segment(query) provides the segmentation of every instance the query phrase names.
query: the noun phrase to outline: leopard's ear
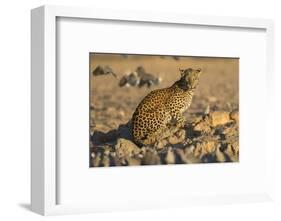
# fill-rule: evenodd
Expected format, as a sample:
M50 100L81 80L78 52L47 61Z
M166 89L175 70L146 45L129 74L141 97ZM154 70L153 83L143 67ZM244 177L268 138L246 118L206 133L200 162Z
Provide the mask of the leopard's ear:
M185 74L185 70L184 69L180 69L179 67L179 70L182 78Z

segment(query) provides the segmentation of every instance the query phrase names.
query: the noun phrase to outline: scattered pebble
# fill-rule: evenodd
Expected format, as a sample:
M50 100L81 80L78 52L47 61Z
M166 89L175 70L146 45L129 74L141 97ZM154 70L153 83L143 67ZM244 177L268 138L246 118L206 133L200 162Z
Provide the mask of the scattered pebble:
M209 96L208 99L209 102L213 103L217 101L217 98L213 96Z

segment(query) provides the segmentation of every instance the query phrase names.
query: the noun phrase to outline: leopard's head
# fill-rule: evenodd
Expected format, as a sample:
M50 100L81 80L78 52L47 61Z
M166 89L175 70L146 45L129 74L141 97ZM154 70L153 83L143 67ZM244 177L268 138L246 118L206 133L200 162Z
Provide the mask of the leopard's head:
M195 69L190 68L186 69L180 69L181 77L179 81L177 81L178 86L184 90L194 90L197 86L199 82L200 75L202 74L202 70L199 68L200 69Z

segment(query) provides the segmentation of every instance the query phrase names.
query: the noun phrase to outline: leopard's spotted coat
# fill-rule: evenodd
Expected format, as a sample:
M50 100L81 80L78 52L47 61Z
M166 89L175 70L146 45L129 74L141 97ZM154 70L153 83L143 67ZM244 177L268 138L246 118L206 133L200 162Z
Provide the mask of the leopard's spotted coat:
M174 128L179 128L184 126L185 120L183 113L187 110L191 103L194 91L194 90L198 84L201 73L201 69L190 69L181 70L181 78L170 87L151 91L140 103L133 114L132 121L132 134L134 142L139 145L147 145L152 144L166 136L168 131Z

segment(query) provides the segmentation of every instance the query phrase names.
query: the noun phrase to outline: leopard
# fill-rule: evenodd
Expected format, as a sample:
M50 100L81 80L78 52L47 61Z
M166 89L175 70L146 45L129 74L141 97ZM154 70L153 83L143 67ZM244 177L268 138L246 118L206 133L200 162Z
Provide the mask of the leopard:
M180 73L180 79L176 81L169 87L157 89L150 92L143 98L135 110L132 117L131 127L133 142L139 146L152 145L156 143L178 129L184 127L186 121L184 114L188 109L191 104L194 92L199 83L199 79L202 72L201 68L195 69L191 68L179 69Z

